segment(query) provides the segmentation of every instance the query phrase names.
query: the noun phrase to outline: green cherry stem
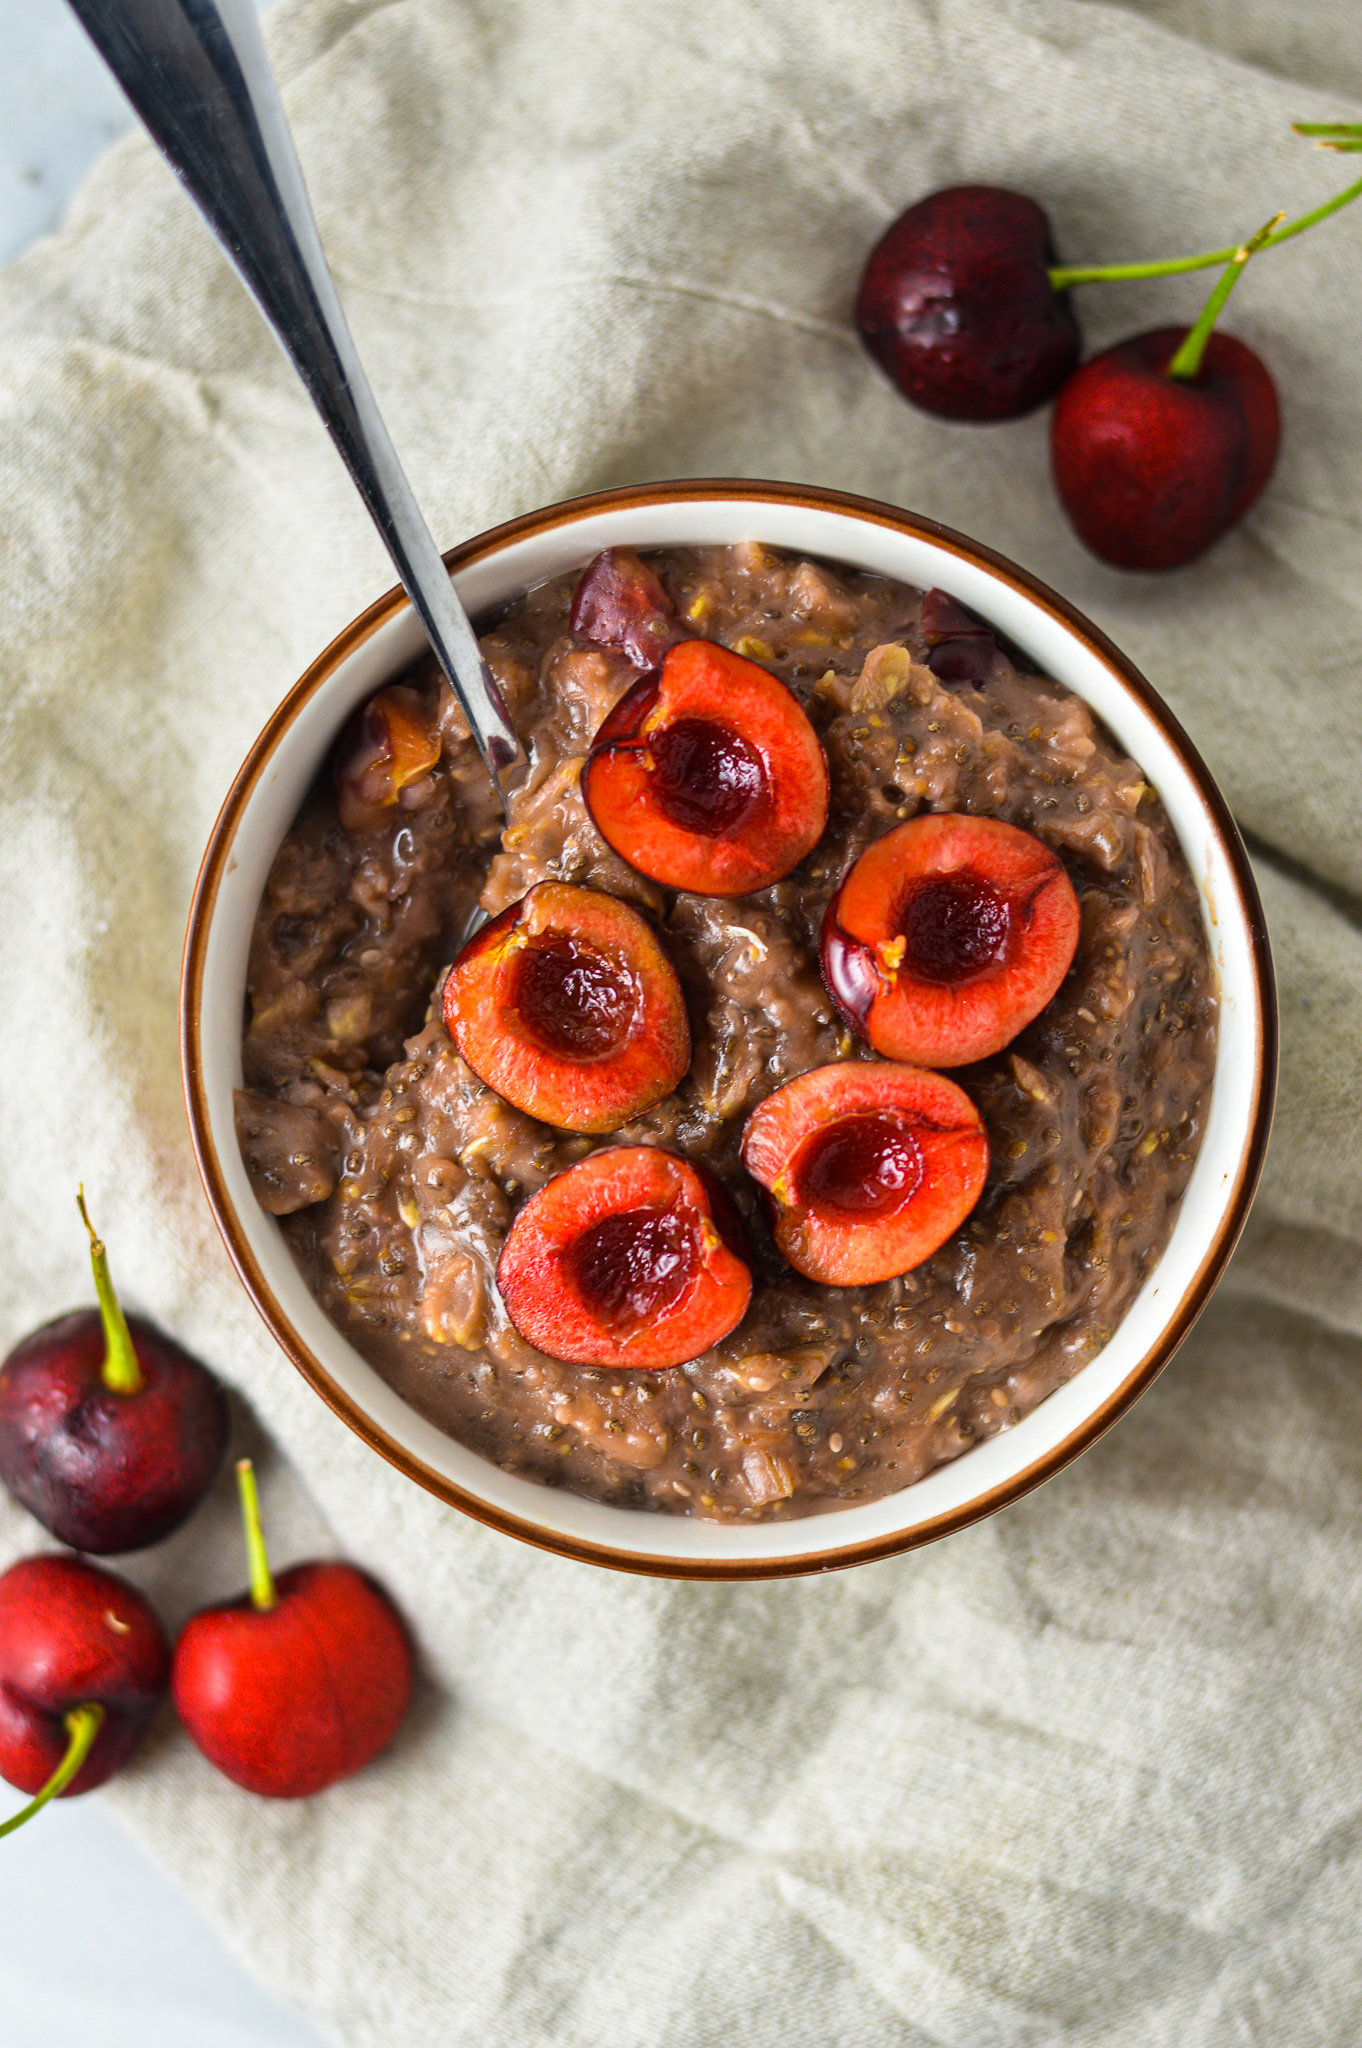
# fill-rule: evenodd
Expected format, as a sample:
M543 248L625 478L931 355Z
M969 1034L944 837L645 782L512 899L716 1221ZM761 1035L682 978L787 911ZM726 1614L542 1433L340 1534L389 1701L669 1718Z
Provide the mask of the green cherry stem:
M27 1806L0 1825L0 1837L10 1834L22 1826L69 1785L83 1765L105 1718L105 1709L100 1703L78 1705L65 1715L65 1725L69 1738L68 1749L53 1775Z
M261 1521L258 1491L252 1462L248 1457L237 1461L236 1469L246 1541L252 1603L257 1610L266 1611L278 1605L278 1595L270 1569Z
M1198 376L1207 344L1222 309L1252 255L1265 246L1276 223L1284 216L1280 212L1235 252L1194 325L1188 332L1168 366L1167 375L1190 382Z
M1316 147L1341 153L1353 153L1362 151L1362 123L1295 123L1292 132L1305 137L1316 138Z
M1092 282L1139 279L1179 274L1232 262L1238 254L1237 248L1229 247L1189 257L1156 262L1093 267L1053 267L1048 274L1052 288L1057 291ZM1261 244L1262 248L1273 247L1308 229L1362 195L1362 180L1359 180L1311 212L1268 236ZM1339 147L1362 147L1361 142L1329 145Z
M78 1206L90 1237L92 1268L105 1339L106 1353L101 1372L103 1382L113 1392L130 1396L142 1390L144 1380L127 1322L111 1281L105 1246L96 1234L87 1210L82 1187L78 1193Z

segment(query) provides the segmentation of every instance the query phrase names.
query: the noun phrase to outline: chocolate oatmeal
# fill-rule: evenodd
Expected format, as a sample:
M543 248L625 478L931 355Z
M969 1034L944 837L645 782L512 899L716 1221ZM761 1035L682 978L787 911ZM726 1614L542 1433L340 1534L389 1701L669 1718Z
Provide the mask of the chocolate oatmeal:
M459 708L427 657L401 680L413 732L398 802L382 809L348 790L343 824L330 774L319 780L277 854L253 933L238 1131L253 1184L330 1319L405 1399L444 1430L509 1471L624 1506L745 1521L789 1518L885 1496L1020 1419L1104 1345L1165 1246L1205 1128L1215 1041L1215 1001L1196 890L1158 796L1078 699L1036 674L944 596L751 545L667 550L649 558L687 632L742 654L785 682L806 710L828 759L827 829L787 878L742 897L695 895L651 881L606 846L579 786L592 737L641 672L621 651L588 643L569 629L574 575L534 589L487 629L482 643L528 748L533 770L505 830ZM783 1263L738 1150L747 1118L775 1089L813 1069L877 1057L843 1022L819 974L819 935L826 908L849 864L902 821L924 812L974 814L1022 827L1060 859L1082 913L1076 955L1055 996L1003 1051L950 1071L983 1116L988 1177L967 1221L916 1269L873 1285L817 1285ZM641 912L678 974L692 1039L690 1066L672 1092L614 1132L577 1136L516 1110L463 1064L441 1020L440 986L478 905L495 916L546 879L600 890ZM751 1235L751 1304L732 1333L691 1363L653 1371L566 1365L531 1347L509 1322L494 1275L513 1218L555 1176L603 1147L663 1146L719 1177Z

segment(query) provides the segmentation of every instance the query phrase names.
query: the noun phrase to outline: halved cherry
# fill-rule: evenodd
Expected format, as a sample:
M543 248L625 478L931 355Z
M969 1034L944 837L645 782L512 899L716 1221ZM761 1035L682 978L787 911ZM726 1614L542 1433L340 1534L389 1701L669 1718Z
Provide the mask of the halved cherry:
M664 1368L688 1362L727 1336L746 1312L752 1288L740 1223L725 1191L709 1174L671 1152L641 1145L596 1152L551 1180L524 1205L508 1234L498 1265L497 1283L512 1323L529 1344L566 1363L623 1368Z
M341 822L350 831L378 824L392 807L402 802L404 792L422 780L438 762L442 745L434 720L417 690L398 684L385 687L358 708L342 730L334 755L333 773Z
M1055 854L1032 835L1003 821L961 814L922 814L875 841L848 870L824 917L821 950L824 979L843 1016L876 1050L890 1058L935 1067L959 1066L1001 1050L1047 1005L1065 977L1077 947L1081 915L1074 888Z
M444 1023L465 1061L482 1080L521 1111L561 1128L581 1132L611 1132L673 1091L690 1064L690 1036L681 989L675 970L647 923L632 907L602 892L559 882L541 882L480 931L458 956L444 984Z
M675 616L675 606L658 577L631 547L608 548L591 560L575 590L569 622L573 633L596 644L621 650L635 666L648 671L656 670L669 646L681 637L684 630Z
M602 836L627 862L656 881L704 895L731 897L761 889L787 875L820 839L827 818L828 778L825 758L813 727L791 692L764 668L708 640L681 641L665 655L659 676L644 678L626 693L599 728L581 784L587 806Z
M931 1255L963 1222L982 1191L988 1164L988 1144L979 1112L964 1091L942 1075L891 1062L844 1062L809 1071L774 1092L748 1118L742 1142L743 1164L771 1196L775 1242L794 1269L816 1282L845 1286L870 1284L907 1272Z

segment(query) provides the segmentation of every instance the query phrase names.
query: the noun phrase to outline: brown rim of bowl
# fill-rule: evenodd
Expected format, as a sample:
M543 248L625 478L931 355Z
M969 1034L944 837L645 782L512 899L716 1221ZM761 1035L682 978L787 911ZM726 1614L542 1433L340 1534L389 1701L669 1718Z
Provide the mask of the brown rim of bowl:
M446 552L445 563L455 571L513 542L595 513L706 499L747 500L841 512L930 542L986 570L1054 616L1117 675L1159 726L1200 793L1232 873L1251 940L1259 1040L1253 1109L1229 1205L1195 1276L1155 1344L1110 1397L1057 1447L987 1493L914 1529L828 1551L797 1554L799 1523L790 1523L793 1555L779 1559L665 1559L556 1534L475 1498L416 1458L371 1422L296 1336L254 1259L227 1196L211 1132L201 1069L199 1017L209 924L240 817L278 741L302 707L354 649L408 603L401 588L390 589L339 635L291 689L251 748L215 823L197 878L186 935L181 984L181 1045L183 1082L194 1151L213 1215L244 1286L276 1341L316 1392L360 1437L404 1475L485 1525L560 1555L636 1574L699 1580L752 1580L805 1575L885 1558L965 1528L1021 1498L1091 1447L1152 1383L1185 1338L1217 1283L1245 1221L1265 1154L1275 1092L1277 1049L1275 986L1265 921L1249 862L1230 812L1192 743L1149 683L1111 642L1064 599L1004 557L943 526L876 501L814 487L768 481L690 479L620 488L569 500L506 522Z

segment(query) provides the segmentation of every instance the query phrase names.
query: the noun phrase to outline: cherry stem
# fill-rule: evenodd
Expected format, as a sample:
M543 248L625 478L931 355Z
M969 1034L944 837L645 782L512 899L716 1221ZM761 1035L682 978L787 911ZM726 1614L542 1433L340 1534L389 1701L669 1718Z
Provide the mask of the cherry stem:
M1362 123L1295 123L1292 131L1300 136L1316 138L1316 147L1341 153L1354 153L1362 151Z
M237 1461L236 1469L246 1541L252 1603L257 1610L266 1611L278 1605L278 1595L270 1569L261 1520L258 1490L252 1462L248 1457Z
M0 1837L10 1834L22 1826L47 1804L61 1794L82 1768L105 1717L105 1709L100 1703L87 1703L70 1710L63 1719L69 1738L67 1750L53 1775L30 1803L0 1826Z
M134 1395L143 1389L144 1379L127 1322L111 1281L105 1246L96 1233L90 1219L81 1187L78 1193L78 1206L90 1237L92 1267L107 1351L100 1373L106 1387L117 1394Z
M1050 285L1057 292L1091 282L1139 279L1180 274L1233 261L1239 252L1234 246L1189 257L1164 261L1093 267L1059 267L1048 270ZM1308 229L1362 195L1361 179L1311 212L1266 237L1260 247L1273 247ZM1358 143L1329 145L1337 147L1362 147L1361 139Z
M1186 335L1167 368L1167 375L1190 382L1198 376L1206 348L1218 316L1252 255L1264 246L1274 226L1283 216L1279 212L1234 254L1224 273L1217 283L1196 322Z

